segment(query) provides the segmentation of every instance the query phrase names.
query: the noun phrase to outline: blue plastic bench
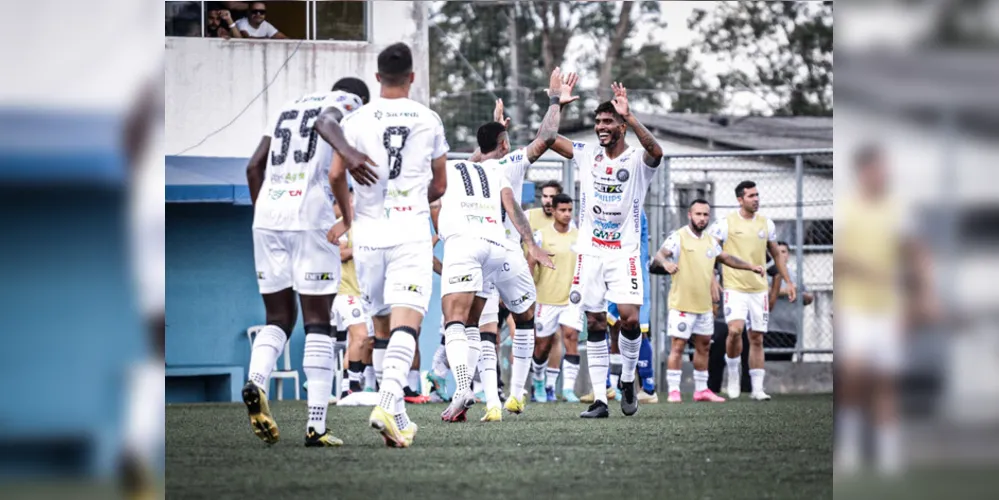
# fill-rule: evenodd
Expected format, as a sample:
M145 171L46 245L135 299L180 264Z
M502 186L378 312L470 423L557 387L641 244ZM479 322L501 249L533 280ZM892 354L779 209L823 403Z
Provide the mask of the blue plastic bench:
M241 400L241 388L245 381L245 372L243 366L168 366L166 370L167 386L166 402L219 401L236 402ZM171 391L170 378L197 378L203 380L203 396L191 398L192 384L185 380L184 387L174 387L174 389L188 389L184 391L176 390Z

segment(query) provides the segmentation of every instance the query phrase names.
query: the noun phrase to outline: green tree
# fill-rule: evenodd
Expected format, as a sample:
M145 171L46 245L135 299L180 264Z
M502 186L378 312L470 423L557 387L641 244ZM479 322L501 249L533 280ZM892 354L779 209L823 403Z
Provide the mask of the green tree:
M735 2L716 2L712 9L694 11L687 25L700 36L698 44L704 53L713 56L732 69L719 77L720 85L727 102L737 92L748 90L761 97L775 115L831 115L833 111L833 33L832 2L759 1ZM748 64L750 68L739 68Z

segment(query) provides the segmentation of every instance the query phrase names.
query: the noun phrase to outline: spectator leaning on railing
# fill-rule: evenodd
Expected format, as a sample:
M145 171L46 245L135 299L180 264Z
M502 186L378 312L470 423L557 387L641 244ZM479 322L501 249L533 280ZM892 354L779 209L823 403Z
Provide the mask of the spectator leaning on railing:
M266 4L263 2L253 2L250 6L247 17L240 19L236 22L236 26L239 30L244 38L258 38L287 39L287 37L266 20Z
M229 39L232 38L243 38L236 24L233 20L230 11L225 9L212 9L208 11L206 19L206 28L205 33L206 37L213 37Z

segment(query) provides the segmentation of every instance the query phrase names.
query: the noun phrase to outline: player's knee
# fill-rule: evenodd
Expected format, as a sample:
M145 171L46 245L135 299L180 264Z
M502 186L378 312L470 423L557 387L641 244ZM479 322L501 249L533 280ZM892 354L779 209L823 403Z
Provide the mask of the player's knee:
M285 334L286 338L290 338L294 323L290 321L285 321L278 319L268 319L267 325L271 325L276 326L282 330Z
M408 334L412 336L418 340L419 331L415 328L407 326L398 326L392 330L391 335L402 334Z
M752 346L757 347L763 347L763 333L751 332L749 335L749 341Z
M741 337L743 329L742 327L737 327L730 325L729 324L728 331L728 336L731 337Z
M306 323L305 327L305 331L306 335L313 334L319 334L331 337L334 337L334 332L332 327L330 324L316 323Z
M621 325L621 335L628 339L633 340L638 339L641 335L641 331L638 324L637 320L630 318L627 320L622 320Z
M568 330L563 333L563 340L566 342L571 342L575 343L578 342L578 333L574 330Z

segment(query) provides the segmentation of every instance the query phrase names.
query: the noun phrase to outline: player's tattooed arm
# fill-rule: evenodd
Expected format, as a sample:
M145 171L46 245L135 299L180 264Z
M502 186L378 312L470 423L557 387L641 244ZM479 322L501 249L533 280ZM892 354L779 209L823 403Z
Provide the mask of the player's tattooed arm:
M560 123L561 109L566 105L580 98L572 95L572 90L578 80L578 76L574 73L562 74L560 68L556 67L551 74L548 92L550 99L550 105L540 127L536 139L527 147L527 156L530 163L535 162L548 149L554 147L560 138L558 131ZM571 158L572 144L567 139L562 138L560 149L564 151L566 143ZM556 151L563 155L562 151Z
M263 183L267 164L267 155L270 149L271 137L263 136L257 148L251 157L247 167L246 175L252 203L255 205L257 199Z
M732 268L736 269L752 271L764 277L765 277L765 270L763 266L757 265L755 266L748 263L739 258L722 251L717 259L725 265Z
M663 155L662 149L654 137L648 130L631 112L628 104L626 88L622 85L616 82L612 85L612 89L614 96L612 102L619 115L623 117L628 126L634 131L645 151L643 158L645 164L650 167L654 168L658 166Z
M554 264L550 257L553 255L539 247L535 242L528 218L514 197L513 190L508 187L504 187L501 192L501 200L503 208L505 209L510 220L519 233L527 248L529 256L542 265L549 268L554 269Z
M675 263L668 261L672 256L672 252L666 248L660 248L654 256L649 264L649 270L650 274L657 274L659 275L672 274L677 271L678 267Z
M788 300L792 302L796 301L797 293L796 287L787 270L785 259L780 256L779 246L776 241L767 241L767 248L771 255L774 256L774 261L779 274L784 281L787 284Z
M372 168L376 165L371 159L350 145L344 135L340 122L343 117L341 111L333 107L328 107L322 112L312 126L323 139L332 146L335 151L340 154L344 161L345 169L350 172L355 181L362 185L369 186L377 182L378 177Z

